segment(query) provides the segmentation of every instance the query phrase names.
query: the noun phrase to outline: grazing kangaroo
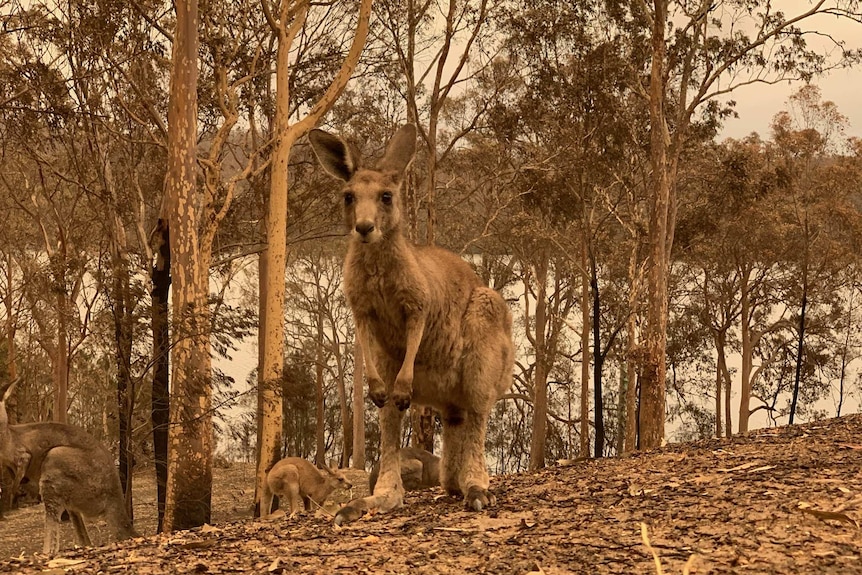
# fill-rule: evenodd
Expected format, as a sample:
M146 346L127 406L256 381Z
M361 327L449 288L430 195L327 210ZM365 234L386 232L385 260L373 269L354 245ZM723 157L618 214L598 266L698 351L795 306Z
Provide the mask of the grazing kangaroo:
M432 406L441 413L443 432L441 483L450 494L463 496L467 507L478 511L497 502L490 492L484 450L487 423L493 404L511 386L513 375L512 317L504 299L495 291L485 286L469 264L452 252L433 246L416 246L409 242L402 232L402 186L406 169L412 161L416 150L416 127L406 124L393 135L383 156L373 168L363 168L356 149L338 137L316 129L308 135L315 154L325 171L345 182L342 193L346 220L351 236L344 266L344 292L352 311L364 358L371 400L380 408L381 450L380 477L371 496L351 501L336 514L336 525L355 520L370 509L385 512L403 505L403 489L398 452L403 411L412 403Z
M335 471L326 466L321 470L305 459L296 457L289 457L279 461L268 471L261 498L261 518L270 515L272 511L273 499L275 495L287 499L291 515L299 512L301 502L305 510L311 510L311 500L321 506L330 494L337 488L348 490L353 487L341 472Z
M25 477L33 485L37 485L45 508L45 523L44 553L53 555L59 552L61 515L67 511L74 526L78 543L88 547L91 543L83 518L104 516L118 540L137 536L125 510L123 495L117 470L110 452L85 431L77 426L52 422L45 422L9 425L6 404L17 382L0 386L0 463L14 471L16 487Z
M440 457L420 448L408 447L399 449L398 453L400 465L400 472L404 491L411 491L440 486ZM372 468L369 478L369 490L373 493L379 474L380 465L378 461Z

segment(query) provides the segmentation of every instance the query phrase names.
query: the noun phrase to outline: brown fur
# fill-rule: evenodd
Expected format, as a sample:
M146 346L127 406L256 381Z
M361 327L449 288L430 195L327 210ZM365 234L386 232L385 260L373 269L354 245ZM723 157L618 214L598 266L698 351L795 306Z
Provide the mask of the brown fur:
M338 488L349 490L352 486L342 473L333 470L325 466L321 471L304 458L290 457L278 461L267 474L261 499L261 517L271 515L274 495L286 500L291 516L300 510L300 503L305 510L310 510L312 500L319 505L323 504L332 491Z
M80 546L92 545L83 518L104 516L119 540L137 536L127 515L121 485L113 457L107 449L81 428L71 425L49 422L9 425L5 404L14 387L14 383L0 387L0 463L14 470L16 486L26 477L31 485L37 485L45 508L46 518L44 552L53 556L59 551L60 521L63 511L69 512Z
M424 449L414 447L400 448L398 453L399 457L402 483L405 491L411 491L440 486L440 458ZM376 462L372 468L369 478L369 491L373 493L380 472L380 463Z
M370 398L380 408L381 442L380 478L372 496L350 502L336 516L336 523L350 522L372 507L383 513L403 504L403 490L398 453L402 413L411 403L433 406L441 413L443 424L442 484L450 493L463 495L468 508L479 510L494 503L484 459L484 443L488 417L494 403L511 385L514 359L510 311L500 294L484 286L469 264L455 254L437 247L412 245L402 233L402 186L405 170L415 155L416 128L410 124L397 131L374 169L363 168L354 148L339 138L317 129L310 134L311 146L324 169L344 181L345 217L352 234L344 266L344 292L351 307L366 367Z

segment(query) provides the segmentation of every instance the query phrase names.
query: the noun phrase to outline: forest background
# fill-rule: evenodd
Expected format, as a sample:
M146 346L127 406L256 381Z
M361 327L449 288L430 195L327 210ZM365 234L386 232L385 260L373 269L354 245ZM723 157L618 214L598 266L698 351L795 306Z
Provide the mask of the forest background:
M858 2L797 2L781 8L757 1L684 2L441 1L269 2L76 0L64 3L0 0L0 245L4 336L0 360L4 378L21 378L12 415L17 421L58 420L80 424L115 449L128 494L135 468L154 467L159 478L160 516L168 529L201 524L208 519L213 458L255 460L260 474L282 454L367 468L377 455L376 410L364 399L351 318L340 289L344 242L337 185L317 169L303 135L318 124L353 141L366 156L375 156L396 126L411 121L420 128L420 151L406 183L408 234L418 242L440 244L462 255L509 301L514 314L517 357L513 389L493 410L486 448L495 474L538 468L555 459L610 456L668 441L730 435L750 428L838 415L860 406L862 372L862 139L850 135L847 116L815 86L823 75L857 65L862 16ZM766 90L789 80L794 90L763 133L723 139L739 90ZM434 449L436 424L433 413L416 409L404 440ZM824 17L857 33L830 34Z

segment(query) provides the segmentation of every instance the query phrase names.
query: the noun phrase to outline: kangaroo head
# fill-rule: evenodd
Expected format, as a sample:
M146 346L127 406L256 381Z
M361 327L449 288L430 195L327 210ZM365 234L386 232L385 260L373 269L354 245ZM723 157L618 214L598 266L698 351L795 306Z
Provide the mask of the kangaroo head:
M329 174L344 181L343 196L346 223L355 240L365 243L375 243L400 229L403 208L402 187L405 171L413 159L416 149L416 127L410 123L396 131L387 145L384 155L373 168L362 168L357 150L339 137L317 129L308 134L312 148L320 164Z
M331 469L329 466L323 465L322 470L333 488L338 488L348 490L352 488L352 485L342 472Z

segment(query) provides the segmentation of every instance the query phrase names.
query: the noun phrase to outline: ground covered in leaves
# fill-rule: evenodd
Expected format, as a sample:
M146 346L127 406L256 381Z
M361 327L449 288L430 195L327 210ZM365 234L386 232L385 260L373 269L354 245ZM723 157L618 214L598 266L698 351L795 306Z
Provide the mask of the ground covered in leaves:
M260 521L234 518L249 517L253 478L248 466L216 471L214 525L168 535L156 535L99 548L69 550L54 560L31 554L41 546L41 510L33 508L12 513L0 525L0 573L143 573L413 573L446 574L665 573L862 574L862 416L857 415L805 425L756 431L730 440L711 440L671 446L625 458L584 461L550 468L540 473L493 477L492 486L498 496L498 508L486 513L470 513L438 489L408 494L404 509L366 518L340 529L325 512ZM135 513L140 531L151 534L154 528L143 507ZM64 545L70 545L71 530L68 526Z

